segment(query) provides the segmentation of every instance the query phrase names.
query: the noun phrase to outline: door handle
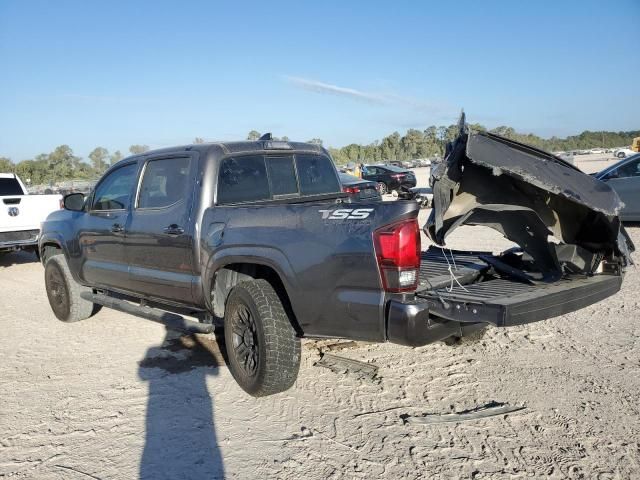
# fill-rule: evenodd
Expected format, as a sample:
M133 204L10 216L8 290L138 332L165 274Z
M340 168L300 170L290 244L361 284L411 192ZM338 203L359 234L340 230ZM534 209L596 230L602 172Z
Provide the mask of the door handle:
M111 230L112 233L123 233L124 231L124 227L120 224L116 223L112 225Z
M176 236L181 235L184 233L184 229L178 225L176 224L172 224L170 225L164 229L164 233L168 235L171 235Z

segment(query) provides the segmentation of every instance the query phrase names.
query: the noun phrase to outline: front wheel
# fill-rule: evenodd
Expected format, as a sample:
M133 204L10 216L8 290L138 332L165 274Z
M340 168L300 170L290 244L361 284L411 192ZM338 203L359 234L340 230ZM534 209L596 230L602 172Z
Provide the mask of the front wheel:
M255 397L271 395L289 389L296 380L300 364L301 350L300 341L279 297L269 282L261 279L242 282L233 288L227 300L224 318L224 336L230 372L243 390Z
M86 291L90 292L91 290L78 284L73 278L66 261L63 255L56 255L47 259L45 266L45 283L48 299L51 307L56 317L63 322L75 322L89 318L100 310L101 306L84 299L81 297L81 293Z
M623 152L619 152L617 155L617 157L621 159L624 158L625 158L625 153Z

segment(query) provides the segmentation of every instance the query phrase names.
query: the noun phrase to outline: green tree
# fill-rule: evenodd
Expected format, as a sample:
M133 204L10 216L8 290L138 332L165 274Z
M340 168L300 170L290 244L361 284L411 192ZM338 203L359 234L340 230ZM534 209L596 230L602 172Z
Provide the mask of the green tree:
M94 169L96 173L100 174L104 172L108 166L110 162L107 161L109 154L108 149L101 147L97 147L89 154L89 158Z
M397 160L400 152L400 144L401 136L397 131L382 139L381 145L382 157L385 161L388 160Z
M251 130L248 134L247 136L247 140L251 141L255 141L259 139L261 135L260 132L259 132L255 130Z
M14 171L15 166L11 160L9 158L5 157L0 157L0 173L10 173Z
M512 127L504 126L500 126L490 130L490 132L495 134L509 138L511 138L516 133L514 129Z
M110 159L110 165L113 165L122 159L123 157L122 153L118 150L117 150L110 156L109 161Z
M149 150L149 146L145 145L141 145L135 144L137 145L131 145L129 148L130 153L134 155L143 153Z
M59 145L53 152L48 155L48 163L51 174L51 181L61 181L74 178L76 172L80 173L81 169L79 168L81 160L80 157L75 156L72 149L67 145Z

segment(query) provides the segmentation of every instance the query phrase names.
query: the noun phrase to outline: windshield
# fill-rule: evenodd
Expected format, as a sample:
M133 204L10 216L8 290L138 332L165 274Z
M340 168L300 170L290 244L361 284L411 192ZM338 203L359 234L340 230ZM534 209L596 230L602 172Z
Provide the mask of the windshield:
M600 179L610 172L631 161L640 159L640 154L625 158L612 165L607 167L595 174L596 178Z
M408 169L399 167L392 165L385 165L381 168L384 168L392 172L396 172L403 173L408 171L406 170Z
M16 178L0 178L0 196L4 196L23 195L23 191L20 184Z
M342 184L347 183L360 182L363 181L359 178L352 175L347 174L340 172L339 173L339 177Z

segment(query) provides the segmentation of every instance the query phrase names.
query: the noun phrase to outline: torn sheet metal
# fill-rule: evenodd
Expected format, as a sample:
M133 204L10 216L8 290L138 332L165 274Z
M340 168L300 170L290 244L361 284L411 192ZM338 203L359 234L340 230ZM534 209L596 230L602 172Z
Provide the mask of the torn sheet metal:
M424 231L437 245L444 245L447 235L460 225L479 225L493 228L521 247L523 254L516 260L524 270L534 270L539 274L537 280L553 281L568 273L594 273L602 259L624 266L631 263L630 253L634 248L625 232L618 215L623 205L616 193L606 184L582 172L572 165L544 151L487 132L469 132L462 118L460 136L449 146L446 158L433 173L433 208Z
M364 379L376 382L377 378L378 367L374 365L355 360L327 353L325 353L319 361L314 365L327 368L336 373L343 373L353 375L359 379Z
M443 414L427 414L423 416L400 415L404 423L415 424L428 425L448 423L455 423L486 418L494 416L503 415L519 411L524 409L525 405L511 405L500 403L492 402L478 408L457 413Z

